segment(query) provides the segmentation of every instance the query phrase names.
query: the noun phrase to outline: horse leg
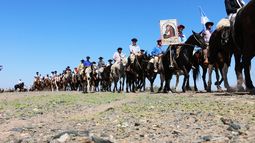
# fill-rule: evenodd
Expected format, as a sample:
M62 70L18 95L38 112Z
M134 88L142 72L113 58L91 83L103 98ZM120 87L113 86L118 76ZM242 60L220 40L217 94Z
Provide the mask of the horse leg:
M202 78L203 80L204 90L207 90L206 75L207 73L207 67L203 67L203 73Z
M187 73L187 77L186 86L186 90L191 91L191 89L189 79L189 73Z
M219 78L219 68L215 67L216 83L217 83L216 86L218 91L222 92L222 91L219 80L220 76ZM222 70L222 69L220 66L220 71L223 71ZM221 72L221 73L222 73L223 72ZM222 74L222 76L223 76L223 75Z
M158 93L160 93L163 87L163 84L165 80L164 76L161 72L160 77L160 86L158 90Z
M197 76L195 72L196 69L193 69L193 77L194 87L194 91L198 91L197 84L196 85L196 80Z
M224 86L227 90L229 92L233 92L233 90L229 85L227 76L228 70L228 66L225 62L224 65L222 69L222 75L224 82Z
M242 84L243 84L243 79L242 70L243 66L241 62L241 55L238 53L236 51L234 55L235 59L235 64L236 62L235 66L235 70L237 79L237 90L240 91L244 91L244 88Z
M187 84L187 80L189 77L189 76L185 67L183 67L184 77L182 87L182 91L185 92L186 92L185 84L186 85Z
M245 78L246 90L247 90L253 94L255 95L255 89L251 79L250 73L251 61L251 59L253 58L249 57L244 56L243 59L244 70Z
M175 93L177 91L177 87L179 83L179 74L177 70L176 76L176 80L175 89Z
M206 92L211 92L212 76L213 65L211 64L209 64L208 69L208 85L206 90L208 91Z

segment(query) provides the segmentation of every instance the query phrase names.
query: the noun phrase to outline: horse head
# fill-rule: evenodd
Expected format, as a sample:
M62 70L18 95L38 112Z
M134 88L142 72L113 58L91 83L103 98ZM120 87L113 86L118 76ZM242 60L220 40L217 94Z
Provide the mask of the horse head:
M206 48L207 46L204 39L201 34L202 33L197 33L193 31L192 30L193 35L192 35L194 39L192 44L196 45L197 46L202 48Z

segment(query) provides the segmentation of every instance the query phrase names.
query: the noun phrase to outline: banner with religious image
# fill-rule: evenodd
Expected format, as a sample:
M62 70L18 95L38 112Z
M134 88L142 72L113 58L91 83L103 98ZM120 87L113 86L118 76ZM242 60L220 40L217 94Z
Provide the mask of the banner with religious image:
M160 20L160 34L163 46L164 45L178 44L179 42L178 33L177 24L177 20L175 19L171 19L167 20Z

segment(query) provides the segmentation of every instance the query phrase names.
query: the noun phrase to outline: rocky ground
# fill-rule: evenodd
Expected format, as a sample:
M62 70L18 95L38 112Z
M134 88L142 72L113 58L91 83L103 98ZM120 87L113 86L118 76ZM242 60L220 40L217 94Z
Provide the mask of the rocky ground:
M158 142L162 143L189 142L195 143L202 142L211 142L220 143L231 142L235 143L244 142L255 142L255 96L245 95L237 95L225 93L202 93L160 94L141 93L135 94L124 94L102 93L84 94L76 92L29 92L25 93L0 93L0 142L21 143L39 143L43 142L56 143L62 142L73 143L108 143L112 142L117 143L149 143Z

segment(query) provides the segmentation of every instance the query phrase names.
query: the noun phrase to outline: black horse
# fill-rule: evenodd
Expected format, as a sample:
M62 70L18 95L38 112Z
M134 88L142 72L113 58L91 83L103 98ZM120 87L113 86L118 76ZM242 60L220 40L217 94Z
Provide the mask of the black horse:
M255 27L254 29L255 21L255 0L251 0L247 5L240 10L237 14L235 22L233 26L233 31L232 35L236 44L237 48L237 52L235 53L236 59L236 73L238 80L237 85L238 83L238 87L241 87L243 82L242 73L242 68L244 68L245 80L246 87L249 92L250 90L252 94L255 94L255 89L251 79L250 73L251 61L252 59L255 55L255 39L254 41L255 33Z
M17 84L14 86L15 91L26 91L26 88L25 90L24 85L25 87L24 82Z
M182 86L182 91L185 92L187 88L191 88L189 86L189 72L191 71L193 63L192 62L193 55L193 51L195 47L196 46L204 48L207 46L202 36L198 33L195 33L193 30L193 34L189 37L185 43L186 44L180 45L182 46L178 48L181 48L178 58L175 59L176 63L178 69L182 70L184 74L184 78ZM171 47L170 45L166 52L162 58L164 68L165 78L165 83L164 92L166 92L170 91L170 81L172 77L173 73L173 69L169 67L171 58L172 58L170 54L171 54Z

